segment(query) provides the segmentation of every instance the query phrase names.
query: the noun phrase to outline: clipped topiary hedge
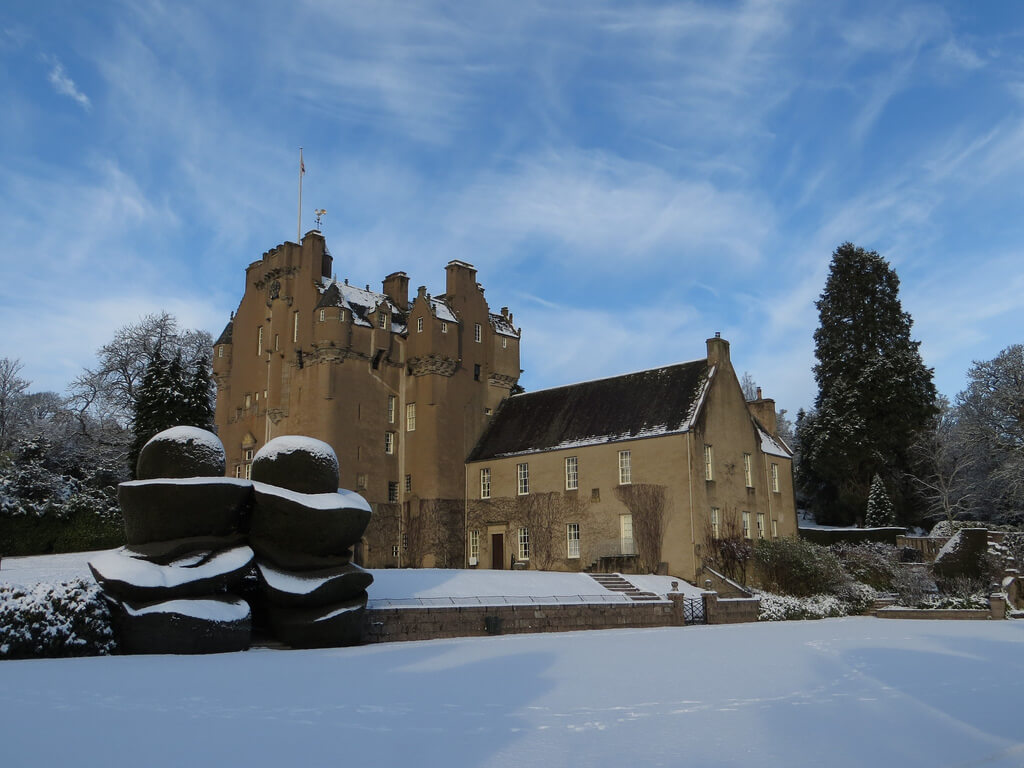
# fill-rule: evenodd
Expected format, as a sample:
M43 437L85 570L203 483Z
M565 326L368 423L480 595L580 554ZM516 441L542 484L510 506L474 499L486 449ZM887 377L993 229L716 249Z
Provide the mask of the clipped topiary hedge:
M82 579L56 584L39 584L29 588L8 584L0 584L0 659L39 658L104 655L114 652L115 646L109 612L97 586Z

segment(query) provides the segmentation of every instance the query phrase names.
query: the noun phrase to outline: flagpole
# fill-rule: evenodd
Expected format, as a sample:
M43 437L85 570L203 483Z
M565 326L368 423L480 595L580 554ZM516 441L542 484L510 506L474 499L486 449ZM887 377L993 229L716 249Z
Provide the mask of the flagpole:
M300 165L298 191L298 210L297 243L301 244L301 217L302 195L302 179L304 172L303 154L302 156L303 147L300 147Z

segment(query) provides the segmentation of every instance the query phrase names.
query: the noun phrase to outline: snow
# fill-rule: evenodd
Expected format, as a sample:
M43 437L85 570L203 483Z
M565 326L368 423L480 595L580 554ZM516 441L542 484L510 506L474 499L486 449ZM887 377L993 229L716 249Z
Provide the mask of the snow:
M253 551L246 545L218 553L201 565L196 565L194 557L184 558L165 566L152 563L124 554L117 550L100 554L90 560L95 570L105 578L123 582L140 587L175 587L183 584L230 573L246 566L254 557Z
M127 481L119 485L125 486L162 485L202 485L225 484L249 487L253 483L246 479L221 477L188 477L186 478L157 478L142 480Z
M314 623L327 621L342 614L363 610L365 606L362 603L354 605L348 604L329 613L319 617L314 620Z
M763 454L777 456L785 458L792 458L792 452L788 449L783 441L772 436L764 430L758 427L758 432L760 436L761 450Z
M165 430L157 434L146 443L146 446L155 441L162 441L175 442L183 444L193 443L201 445L222 456L224 452L223 445L217 436L211 432L200 428L188 426L177 426Z
M616 630L440 640L309 651L260 650L211 656L125 656L0 662L0 717L5 765L119 766L128 759L152 766L199 766L362 765L473 766L574 765L701 766L950 766L966 764L1002 768L1024 764L1024 736L1018 719L1024 687L1024 622L907 622L859 617L806 622Z
M328 582L335 580L348 573L357 573L363 570L357 566L352 565L336 568L306 572L292 572L279 570L264 562L258 562L257 566L263 579L273 589L295 595L306 595L311 593Z
M272 439L257 452L255 459L275 459L280 455L293 453L297 451L303 451L324 461L337 465L336 455L332 447L327 443L312 437L296 435L283 435Z
M436 299L430 299L430 306L435 317L439 320L456 324L460 323L446 302Z
M77 578L93 580L87 563L101 554L115 552L119 550L100 550L94 551L51 555L4 557L0 561L0 583L10 583L28 587L38 583L58 583Z
M257 481L252 481L254 488L267 495L276 496L313 509L322 510L332 510L346 508L355 508L367 511L372 511L369 504L361 495L351 491L340 489L336 492L309 494L293 491Z
M247 602L239 597L232 600L197 598L199 599L178 599L153 604L137 609L133 609L125 603L124 608L130 615L137 616L152 614L175 614L208 621L225 622L233 622L242 621L250 617L250 608Z
M622 577L641 590L660 595L666 595L672 592L672 582L678 582L677 592L682 592L689 598L698 598L704 593L704 589L694 586L679 578L668 576L626 574Z

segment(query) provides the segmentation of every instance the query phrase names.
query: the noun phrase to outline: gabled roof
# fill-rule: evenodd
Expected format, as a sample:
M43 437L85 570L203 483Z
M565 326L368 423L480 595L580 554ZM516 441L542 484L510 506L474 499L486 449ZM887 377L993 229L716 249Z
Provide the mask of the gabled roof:
M459 321L445 300L437 298L430 298L429 302L431 310L435 317L440 320L453 323L458 325Z
M703 358L695 361L603 379L512 396L504 402L467 460L473 461L687 432L698 413L714 371Z
M382 302L386 307L391 318L392 332L403 334L406 330L406 325L400 321L404 316L385 294L355 287L346 283L339 283L335 281L325 281L320 288L322 295L316 307L339 307L350 310L355 324L367 327L373 326L368 317Z
M773 436L761 423L758 419L752 416L752 418L760 440L760 445L762 453L769 455L773 455L792 459L793 455L792 451L782 438L777 436Z

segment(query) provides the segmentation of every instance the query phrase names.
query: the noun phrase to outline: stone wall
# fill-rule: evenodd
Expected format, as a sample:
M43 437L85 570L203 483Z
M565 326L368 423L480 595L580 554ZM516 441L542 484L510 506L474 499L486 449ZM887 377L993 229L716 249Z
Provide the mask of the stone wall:
M369 608L364 615L363 642L368 643L493 635L603 629L684 626L684 595L669 595L669 602L631 602L596 604L574 604L377 608ZM714 592L704 593L703 604L707 623L735 623L758 620L759 599L718 599Z

